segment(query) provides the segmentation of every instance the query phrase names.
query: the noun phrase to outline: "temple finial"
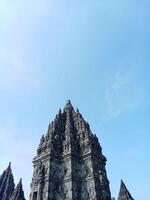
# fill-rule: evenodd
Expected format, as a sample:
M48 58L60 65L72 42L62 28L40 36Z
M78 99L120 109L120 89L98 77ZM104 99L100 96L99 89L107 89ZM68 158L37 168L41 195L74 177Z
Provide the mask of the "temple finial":
M70 110L69 111L74 109L72 105L70 100L67 100L67 102L64 108L64 111Z
M8 169L11 169L11 162L9 162Z
M40 144L42 144L44 142L45 138L44 134L43 134L40 140Z
M71 104L71 100L69 98L67 101L67 104Z
M62 112L60 108L58 113L60 116Z
M76 110L76 113L80 113L78 107Z
M19 183L20 184L22 184L22 178L20 178Z

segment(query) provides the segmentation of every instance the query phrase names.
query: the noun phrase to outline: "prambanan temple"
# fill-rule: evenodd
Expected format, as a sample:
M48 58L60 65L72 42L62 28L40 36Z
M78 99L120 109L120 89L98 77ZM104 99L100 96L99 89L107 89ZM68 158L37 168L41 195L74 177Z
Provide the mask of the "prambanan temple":
M106 157L102 154L102 149L97 136L93 134L88 123L84 119L78 109L75 111L70 101L68 101L62 112L60 109L53 122L49 123L47 134L43 135L38 146L37 153L33 160L34 169L29 200L110 200L116 198L111 198L110 188L105 166L106 166ZM25 200L22 184L22 180L21 179L16 187L14 181L10 163L8 167L0 177L0 200ZM121 179L120 192L119 190L118 200L134 200Z

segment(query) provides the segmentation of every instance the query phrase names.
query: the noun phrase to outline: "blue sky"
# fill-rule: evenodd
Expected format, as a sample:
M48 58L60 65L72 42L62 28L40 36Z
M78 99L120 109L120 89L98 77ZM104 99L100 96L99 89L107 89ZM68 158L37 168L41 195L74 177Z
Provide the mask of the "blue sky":
M32 158L34 157L39 140L42 134L46 133L48 124L54 117L60 107L63 107L67 99L71 99L74 106L79 108L84 117L90 124L94 133L98 134L103 151L107 158L107 171L110 182L112 195L117 197L119 189L120 179L122 178L136 200L148 200L150 195L149 187L150 183L150 160L149 155L150 147L149 143L150 139L150 125L149 121L150 117L150 103L149 99L150 81L149 77L150 73L150 58L149 54L150 50L150 28L149 24L150 16L150 2L146 0L141 1L137 0L128 0L124 1L116 0L96 0L92 1L88 0L79 1L57 0L46 0L20 1L0 0L0 109L1 113L0 118L0 173L4 170L11 160L16 182L22 177L27 197L30 190L29 186L31 181L32 173Z

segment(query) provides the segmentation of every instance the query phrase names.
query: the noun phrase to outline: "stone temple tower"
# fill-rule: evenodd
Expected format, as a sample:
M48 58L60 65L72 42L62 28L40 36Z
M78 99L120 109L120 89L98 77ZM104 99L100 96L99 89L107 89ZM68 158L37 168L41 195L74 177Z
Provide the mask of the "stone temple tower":
M34 170L31 186L30 200L111 200L109 185L105 167L106 163L106 158L102 153L102 149L99 143L97 136L92 133L89 125L83 118L79 111L80 110L75 111L69 100L62 112L60 109L54 120L49 125L47 134L42 136L39 146L37 150L37 154L33 160Z

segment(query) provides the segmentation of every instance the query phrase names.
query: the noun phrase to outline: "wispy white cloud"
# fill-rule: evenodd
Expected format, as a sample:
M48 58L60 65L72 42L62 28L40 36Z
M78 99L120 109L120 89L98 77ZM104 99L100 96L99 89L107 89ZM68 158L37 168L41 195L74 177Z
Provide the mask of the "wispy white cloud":
M39 20L47 14L48 10L48 0L40 1L42 0L34 1L25 1L27 2L16 1L12 3L11 1L1 1L0 3L0 30L1 28L0 37L0 44L1 42L0 49L0 90L11 89L15 86L21 85L26 82L31 84L36 85L35 82L38 82L34 76L34 72L35 66L30 69L30 58L28 58L28 54L29 50L28 43L30 43L30 33L34 32L33 29L35 29L37 25Z
M108 119L112 119L116 118L122 114L123 113L129 112L134 110L138 108L142 102L143 96L144 95L143 91L141 87L138 83L137 75L135 70L130 67L123 68L125 67L121 68L118 68L109 80L107 84L107 86L105 90L106 114Z

